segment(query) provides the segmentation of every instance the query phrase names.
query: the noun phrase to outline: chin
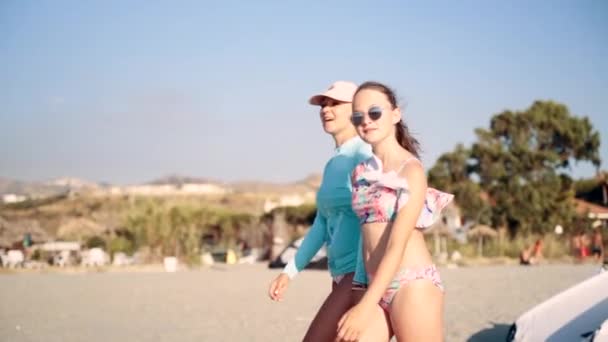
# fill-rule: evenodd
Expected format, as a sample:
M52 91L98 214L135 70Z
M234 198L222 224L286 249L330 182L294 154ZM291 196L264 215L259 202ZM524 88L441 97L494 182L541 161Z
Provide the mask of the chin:
M373 144L378 142L382 140L382 138L376 131L372 131L372 132L362 134L360 136L365 142L369 144Z
M323 129L325 133L329 134L333 134L333 130L330 128L323 126Z
M329 134L333 134L340 130L338 128L335 124L331 123L323 123L323 125L322 125L325 132Z

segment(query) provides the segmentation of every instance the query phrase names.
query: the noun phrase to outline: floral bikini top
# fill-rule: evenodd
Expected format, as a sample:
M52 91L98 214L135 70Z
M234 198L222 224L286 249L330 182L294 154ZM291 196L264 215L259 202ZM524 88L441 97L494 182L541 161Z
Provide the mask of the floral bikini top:
M377 222L388 222L394 220L396 214L407 202L409 198L409 193L407 180L399 175L408 162L415 161L421 163L417 158L413 157L405 161L397 171L383 172L382 162L375 155L356 166L351 175L352 188L352 207L359 218L361 224ZM432 225L440 216L441 212L453 198L453 195L428 187L424 205L416 224L416 228L426 228Z

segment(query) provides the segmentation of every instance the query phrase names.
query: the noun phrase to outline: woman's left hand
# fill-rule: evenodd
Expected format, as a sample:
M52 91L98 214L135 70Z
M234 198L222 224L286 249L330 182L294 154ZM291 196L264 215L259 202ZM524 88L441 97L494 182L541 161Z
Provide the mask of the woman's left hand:
M336 339L337 342L346 341L344 342L358 341L367 327L370 319L372 310L371 309L364 307L361 303L356 305L344 314L338 324L338 333Z

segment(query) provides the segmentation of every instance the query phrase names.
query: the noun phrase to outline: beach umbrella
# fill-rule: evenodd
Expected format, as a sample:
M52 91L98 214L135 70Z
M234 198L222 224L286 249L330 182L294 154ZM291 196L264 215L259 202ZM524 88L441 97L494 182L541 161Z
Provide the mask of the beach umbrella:
M484 237L494 238L498 236L498 232L490 226L479 224L473 227L467 232L467 236L472 238L477 237L478 241L478 256L482 256L483 247L483 243Z

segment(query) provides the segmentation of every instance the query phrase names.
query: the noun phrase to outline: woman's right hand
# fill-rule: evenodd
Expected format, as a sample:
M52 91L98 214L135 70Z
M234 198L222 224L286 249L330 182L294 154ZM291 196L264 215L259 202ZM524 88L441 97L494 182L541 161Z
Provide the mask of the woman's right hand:
M269 295L272 300L277 301L282 301L284 292L286 290L290 280L288 276L284 273L280 273L270 284L269 289Z

